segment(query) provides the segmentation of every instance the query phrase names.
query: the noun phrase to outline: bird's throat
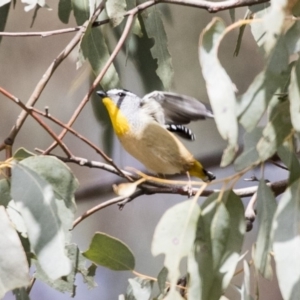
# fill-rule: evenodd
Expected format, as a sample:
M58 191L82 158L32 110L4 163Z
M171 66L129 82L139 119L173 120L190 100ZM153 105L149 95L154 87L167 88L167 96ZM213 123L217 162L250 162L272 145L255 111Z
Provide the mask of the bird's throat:
M123 113L122 112L110 98L106 97L102 99L104 104L105 105L110 117L115 133L120 137L124 135L129 132L130 128L130 126L127 119Z

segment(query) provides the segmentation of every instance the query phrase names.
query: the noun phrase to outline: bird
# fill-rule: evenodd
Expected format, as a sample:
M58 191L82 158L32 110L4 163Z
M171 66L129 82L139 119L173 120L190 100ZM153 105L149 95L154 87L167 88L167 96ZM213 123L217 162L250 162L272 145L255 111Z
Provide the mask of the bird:
M200 102L194 98L173 93L167 92L155 91L146 95L142 98L125 89L112 89L107 91L97 91L108 112L114 131L126 151L142 163L148 170L161 175L166 175L188 173L188 175L197 177L206 182L214 180L216 178L214 174L206 170L199 161L194 158L194 157L173 132L175 132L187 139L193 139L193 133L182 124L187 124L192 120L196 120L209 118L213 118L213 114Z

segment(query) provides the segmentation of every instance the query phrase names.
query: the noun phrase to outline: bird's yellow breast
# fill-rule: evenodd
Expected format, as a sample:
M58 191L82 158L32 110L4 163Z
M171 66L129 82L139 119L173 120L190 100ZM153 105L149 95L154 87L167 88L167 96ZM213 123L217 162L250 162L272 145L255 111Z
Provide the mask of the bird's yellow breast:
M114 130L117 135L117 136L121 137L130 131L130 125L127 119L121 111L116 105L109 97L104 97L103 100L104 105L105 105L110 117Z

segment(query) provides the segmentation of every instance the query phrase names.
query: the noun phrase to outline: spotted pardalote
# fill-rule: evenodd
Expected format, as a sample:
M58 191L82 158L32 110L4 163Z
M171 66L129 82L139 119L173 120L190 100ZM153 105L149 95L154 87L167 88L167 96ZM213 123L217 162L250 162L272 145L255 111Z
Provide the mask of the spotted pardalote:
M179 139L175 136L173 132L178 134L185 138L192 140L195 138L192 132L184 126L193 120L209 118L213 118L213 114L199 101L191 97L165 92L155 91L141 98L134 94L124 89L113 89L106 92L102 91L96 93L101 97L110 117L114 130L125 150L138 160L145 165L146 168L158 174L174 174L187 172L192 176L198 177L205 181L210 181L216 178L211 172L204 169L201 163L195 159Z

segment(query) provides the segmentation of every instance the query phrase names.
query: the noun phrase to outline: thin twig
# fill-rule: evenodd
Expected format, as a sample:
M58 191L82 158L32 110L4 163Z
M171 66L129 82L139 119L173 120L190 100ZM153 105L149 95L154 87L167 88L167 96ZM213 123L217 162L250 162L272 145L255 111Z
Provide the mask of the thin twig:
M104 202L100 204L95 206L92 208L88 210L74 221L73 224L72 230L82 221L96 212L104 208L120 202L130 197L125 197L119 196ZM137 192L133 194L130 198L134 198L139 196L141 195L141 191L137 191Z
M128 17L125 28L124 29L122 35L110 57L104 67L101 71L100 73L94 81L89 90L75 111L67 124L68 127L72 126L75 121L82 110L87 103L91 95L94 91L102 79L115 58L121 49L125 41L127 36L129 33L134 20L134 14L133 14ZM55 141L49 148L45 150L44 154L47 154L56 147L57 143ZM65 128L60 134L59 137L61 139L66 135L67 131Z
M70 53L80 41L90 21L91 20L87 20L81 27L79 31L65 48L54 60L49 67L38 83L29 99L26 104L27 108L28 107L34 106L39 97L46 86L52 75L56 69L60 64ZM17 120L9 135L9 139L14 140L19 131L26 119L28 115L27 111L22 111ZM103 0L96 10L95 15L95 20L102 10L104 6L104 2Z
M48 31L30 32L1 32L0 30L0 36L13 37L41 37L43 38L52 36L80 31L84 25L80 25L82 26L71 27L73 28L67 28L55 30ZM106 19L101 21L97 21L93 23L92 27L96 27L109 23L110 19Z
M49 134L59 145L68 157L72 157L73 155L66 145L60 140L48 125L44 123L41 119L33 113L29 107L28 109L24 103L23 103L16 97L0 87L0 92L19 106L28 114L32 116L45 130L45 131L49 133Z
M55 123L59 125L77 137L92 148L99 154L110 164L111 164L121 177L124 177L131 181L131 178L126 175L114 162L110 157L109 157L98 147L82 135L80 134L72 128L62 122L56 118L50 115L48 109L45 113L37 109L32 107L33 108L29 108L36 113L41 115L47 118ZM79 164L82 164L83 160L79 161Z

